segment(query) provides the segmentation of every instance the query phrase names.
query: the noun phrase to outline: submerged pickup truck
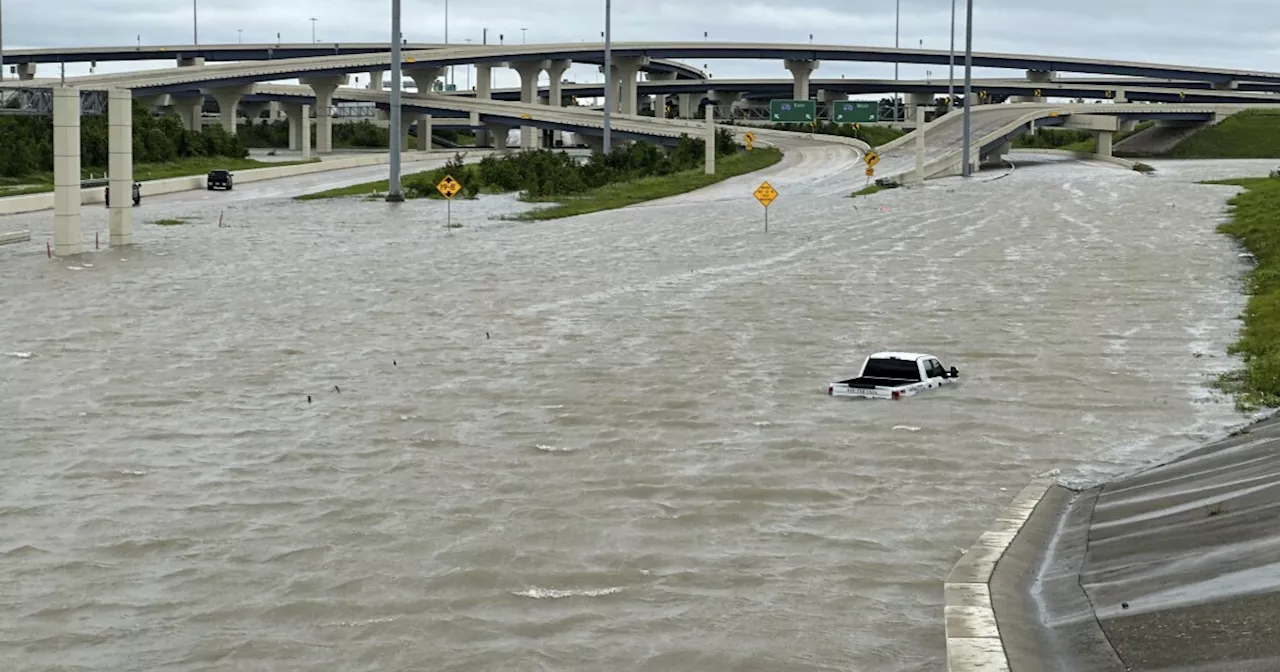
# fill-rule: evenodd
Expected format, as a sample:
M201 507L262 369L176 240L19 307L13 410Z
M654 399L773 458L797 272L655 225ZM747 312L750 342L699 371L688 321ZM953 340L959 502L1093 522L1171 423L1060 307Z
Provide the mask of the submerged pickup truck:
M935 356L927 354L899 352L879 352L866 358L858 377L831 383L828 388L828 395L876 399L898 399L905 396L912 396L924 390L955 383L960 374L954 365L948 371Z

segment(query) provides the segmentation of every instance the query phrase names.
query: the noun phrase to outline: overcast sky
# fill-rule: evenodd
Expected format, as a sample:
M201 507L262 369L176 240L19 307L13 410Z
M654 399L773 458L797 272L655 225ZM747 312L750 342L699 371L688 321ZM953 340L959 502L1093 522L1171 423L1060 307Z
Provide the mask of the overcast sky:
M1280 70L1280 0L1073 0L975 0L974 50L1122 59L1273 71ZM800 3L741 0L614 0L612 24L616 41L664 40L687 41L715 40L781 42L850 44L893 46L896 0L810 0ZM192 3L182 0L10 0L3 2L3 44L7 48L192 43ZM390 0L197 0L200 43L275 42L278 32L284 42L311 42L313 17L318 42L358 42L386 40L389 29ZM523 33L529 43L599 41L604 19L603 0L453 0L448 9L448 41L479 44L486 27L490 42L520 43ZM950 0L901 0L900 45L949 48ZM445 0L402 0L403 28L407 40L428 42L445 40ZM688 62L707 68L715 78L790 77L780 63L743 61ZM825 62L814 77L893 78L893 65ZM945 66L902 65L902 78L946 77ZM97 73L167 66L168 64L100 64ZM596 81L595 67L574 67L565 77L574 81ZM957 5L957 50L964 49L964 0ZM515 85L519 80L513 72L499 70L497 86ZM468 85L465 71L454 72L459 89ZM57 76L56 66L42 66L39 76ZM68 67L67 75L87 74L87 67ZM1010 71L978 71L977 76L999 76Z

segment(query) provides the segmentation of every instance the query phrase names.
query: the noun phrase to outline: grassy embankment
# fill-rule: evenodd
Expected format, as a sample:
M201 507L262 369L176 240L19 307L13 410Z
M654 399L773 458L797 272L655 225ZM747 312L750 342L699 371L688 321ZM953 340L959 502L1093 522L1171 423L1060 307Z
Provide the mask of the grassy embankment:
M1021 149L1054 149L1077 152L1097 153L1097 142L1094 133L1090 131L1046 127L1037 129L1034 133L1025 133L1013 139L1013 147ZM1113 144L1151 126L1155 122L1145 121L1138 124L1134 130L1116 132L1113 137Z
M715 173L707 176L702 169L684 171L664 176L643 178L635 181L609 184L574 197L546 199L557 204L549 207L535 209L518 215L516 219L527 221L554 219L614 209L689 192L734 177L766 168L779 162L784 154L776 148L764 148L717 159ZM743 198L752 198L750 193L744 191Z
M1219 227L1219 231L1235 238L1256 258L1256 266L1247 277L1247 290L1250 296L1243 318L1244 325L1236 342L1227 351L1243 359L1244 368L1222 375L1218 382L1218 388L1234 396L1238 407L1244 410L1280 406L1280 178L1251 178L1210 181L1205 184L1228 184L1242 186L1246 190L1230 199L1232 221Z
M1220 123L1209 127L1184 140L1161 158L1195 159L1228 158L1238 159L1251 158L1280 158L1280 110L1262 109L1250 109L1238 113L1227 118Z
M318 160L265 162L248 159L237 159L222 157L191 157L163 163L150 164L142 163L135 164L133 168L133 176L136 181L158 180L189 176L206 175L210 170L223 169L232 171L283 166L312 162ZM0 178L0 196L13 196L53 191L53 173L40 173L22 178ZM99 178L105 177L101 168L82 170L82 179ZM11 189L4 186L6 181L15 186Z

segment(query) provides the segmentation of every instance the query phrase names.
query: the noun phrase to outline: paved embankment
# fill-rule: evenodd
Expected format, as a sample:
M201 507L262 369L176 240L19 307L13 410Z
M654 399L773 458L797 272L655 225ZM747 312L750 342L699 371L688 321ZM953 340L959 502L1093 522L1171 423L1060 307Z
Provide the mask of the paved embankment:
M954 635L948 615L948 649L952 669L1066 670L1177 670L1190 672L1280 670L1280 478L1280 418L1248 427L1172 461L1079 493L1056 485L1047 488L1016 535L995 561L988 588L1004 656L995 667L957 667L967 643ZM949 584L976 553L992 554L979 543L958 563ZM948 584L948 598L958 591Z

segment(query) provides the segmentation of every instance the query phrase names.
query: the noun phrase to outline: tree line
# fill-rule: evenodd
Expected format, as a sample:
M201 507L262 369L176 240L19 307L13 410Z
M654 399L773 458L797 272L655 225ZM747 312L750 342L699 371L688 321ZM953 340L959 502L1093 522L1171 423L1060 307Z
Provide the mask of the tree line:
M133 158L135 163L163 163L185 158L200 157L245 158L248 152L245 145L237 136L226 133L220 126L208 126L197 132L185 130L178 116L170 114L156 116L145 106L135 101L133 107ZM0 177L19 178L53 172L53 121L49 116L0 116ZM109 155L108 119L104 115L81 117L81 167L86 170L107 170Z

